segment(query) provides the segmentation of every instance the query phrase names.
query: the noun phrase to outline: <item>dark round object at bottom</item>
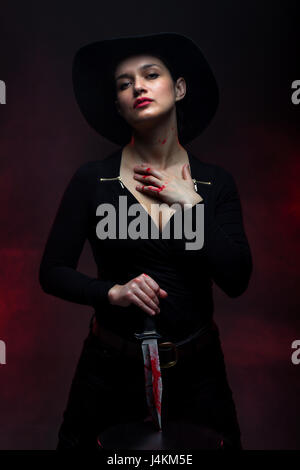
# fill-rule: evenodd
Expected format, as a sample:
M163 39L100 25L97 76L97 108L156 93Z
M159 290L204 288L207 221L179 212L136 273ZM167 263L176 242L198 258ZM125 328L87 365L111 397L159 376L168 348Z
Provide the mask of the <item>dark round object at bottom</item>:
M164 424L161 431L156 430L153 423L149 421L143 422L138 422L122 423L111 427L99 434L97 441L99 450L112 449L119 450L123 449L142 450L153 450L166 449L170 450L185 449L222 449L223 445L223 437L214 430L184 421L170 421Z

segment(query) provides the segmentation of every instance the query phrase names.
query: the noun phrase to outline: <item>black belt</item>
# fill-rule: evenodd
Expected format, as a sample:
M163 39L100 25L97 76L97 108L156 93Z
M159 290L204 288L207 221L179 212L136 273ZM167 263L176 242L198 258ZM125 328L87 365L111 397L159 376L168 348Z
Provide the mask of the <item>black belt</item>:
M163 341L158 340L158 348L161 368L168 368L174 366L179 360L190 357L198 350L213 343L219 333L218 327L213 320L211 320L192 335L185 339L179 342ZM104 346L106 345L111 348L119 352L124 356L137 359L143 359L141 344L137 342L130 341L99 325L94 315L91 321L91 333L95 336L99 337Z

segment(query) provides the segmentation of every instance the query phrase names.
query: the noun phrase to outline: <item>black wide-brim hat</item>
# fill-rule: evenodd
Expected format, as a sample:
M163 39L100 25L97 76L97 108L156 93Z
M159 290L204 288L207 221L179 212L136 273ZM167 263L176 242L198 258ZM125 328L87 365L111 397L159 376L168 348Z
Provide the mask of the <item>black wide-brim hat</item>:
M113 74L114 67L123 59L136 54L141 54L157 55L165 59L177 76L185 79L187 85L186 95L182 100L177 102L175 106L180 106L183 117L178 137L181 144L186 144L201 134L210 122L216 111L219 100L218 87L212 71L202 52L193 40L181 34L170 32L162 32L149 35L143 35L113 38L95 42L81 47L74 56L72 75L75 96L80 109L87 121L100 135L117 144L123 146L130 142L132 135L132 129L124 119L118 113L115 104L115 84Z

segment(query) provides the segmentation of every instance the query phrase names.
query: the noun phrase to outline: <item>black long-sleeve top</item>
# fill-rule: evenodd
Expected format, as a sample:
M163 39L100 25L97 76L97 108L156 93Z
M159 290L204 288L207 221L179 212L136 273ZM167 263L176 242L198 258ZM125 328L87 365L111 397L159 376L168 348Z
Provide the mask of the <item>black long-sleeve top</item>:
M177 341L184 338L198 329L212 317L214 308L212 287L213 281L230 297L240 296L247 288L252 272L252 256L243 225L242 209L236 184L231 174L221 166L200 161L187 150L192 177L196 182L196 189L203 200L184 212L190 211L194 225L198 204L204 205L204 244L200 250L186 250L186 238L176 239L173 235L175 216L169 219L171 238L163 239L160 231L158 239L135 239L119 237L119 210L120 196L126 196L127 206L139 203L119 178L122 153L122 147L102 160L90 161L80 166L71 179L64 193L48 238L41 262L38 280L44 292L72 302L93 307L98 323L132 340L134 333L142 331L145 312L133 304L127 307L112 306L108 300L108 291L114 284L123 284L142 273L149 274L169 296L160 300L160 314L155 316L156 327L165 340ZM97 208L104 203L112 204L116 210L116 238L100 239L97 234L97 225L108 214L97 215ZM95 279L76 270L85 240L89 241L97 267L98 275ZM145 210L140 206L146 217L149 231L154 223ZM136 217L127 214L128 224Z

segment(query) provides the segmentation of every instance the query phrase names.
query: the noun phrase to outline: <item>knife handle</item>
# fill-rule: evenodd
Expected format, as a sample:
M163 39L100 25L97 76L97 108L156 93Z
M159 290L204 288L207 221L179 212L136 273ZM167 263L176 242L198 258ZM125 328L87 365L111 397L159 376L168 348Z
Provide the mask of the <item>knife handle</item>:
M147 314L145 317L144 324L144 331L141 333L135 333L134 335L137 339L141 340L148 339L158 339L162 337L156 330L156 327L154 318L153 318Z

